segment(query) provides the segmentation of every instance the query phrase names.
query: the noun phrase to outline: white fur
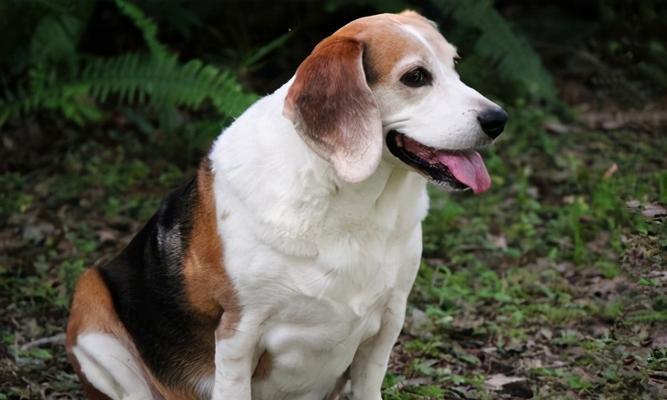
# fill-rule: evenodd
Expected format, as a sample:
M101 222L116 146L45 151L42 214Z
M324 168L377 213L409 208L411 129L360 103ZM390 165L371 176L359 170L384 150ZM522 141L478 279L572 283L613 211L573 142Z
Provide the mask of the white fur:
M402 324L406 299L415 277L421 254L420 220L425 216L428 202L424 180L416 174L382 163L371 177L362 183L348 184L337 178L332 166L312 152L281 113L288 84L261 100L237 120L216 142L210 155L215 175L215 190L220 232L224 245L224 265L235 286L243 311L237 334L217 343L216 366L219 370L213 397L247 399L251 389L255 400L292 398L320 400L333 388L337 380L354 360L363 365L352 370L358 374L372 377L372 388L353 376L353 389L363 394L373 390L377 399L389 353ZM257 359L266 350L274 357L271 372L267 379L250 384L250 375ZM355 358L359 347L364 341L373 343L366 356ZM382 327L391 327L389 334L378 334ZM383 349L377 354L371 350L376 347ZM365 394L358 399L368 399Z
M102 333L87 333L77 337L77 343L72 350L74 355L79 363L82 373L93 386L110 398L116 400L149 400L153 398L151 391L135 358L117 338L111 335Z

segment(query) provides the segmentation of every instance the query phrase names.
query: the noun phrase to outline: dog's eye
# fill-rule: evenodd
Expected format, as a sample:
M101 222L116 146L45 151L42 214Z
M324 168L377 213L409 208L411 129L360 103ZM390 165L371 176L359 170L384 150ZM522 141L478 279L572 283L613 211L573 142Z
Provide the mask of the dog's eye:
M407 86L412 87L419 87L427 85L431 83L431 76L429 72L425 69L421 67L418 67L406 73L401 77L400 81Z

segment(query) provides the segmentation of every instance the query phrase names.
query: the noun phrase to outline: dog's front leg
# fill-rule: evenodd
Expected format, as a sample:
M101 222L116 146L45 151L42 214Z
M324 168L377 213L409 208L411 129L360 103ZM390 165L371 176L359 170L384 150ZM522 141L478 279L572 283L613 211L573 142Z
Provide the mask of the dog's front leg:
M383 316L380 331L374 336L365 341L358 349L351 366L352 400L381 400L381 388L391 352L400 332L404 322L407 299L407 292L393 295Z
M251 400L251 383L254 352L258 341L259 333L257 319L247 315L247 314L239 319L238 314L224 313L215 332L215 377L212 400Z

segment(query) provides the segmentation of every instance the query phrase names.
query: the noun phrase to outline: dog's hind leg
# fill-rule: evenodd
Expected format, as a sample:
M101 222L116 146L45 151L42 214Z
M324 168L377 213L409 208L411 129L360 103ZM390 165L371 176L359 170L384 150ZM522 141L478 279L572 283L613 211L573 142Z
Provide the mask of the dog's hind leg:
M95 390L113 400L149 400L154 398L152 391L143 374L141 369L134 356L117 338L107 333L95 332L88 332L80 335L71 351L80 369L80 373Z

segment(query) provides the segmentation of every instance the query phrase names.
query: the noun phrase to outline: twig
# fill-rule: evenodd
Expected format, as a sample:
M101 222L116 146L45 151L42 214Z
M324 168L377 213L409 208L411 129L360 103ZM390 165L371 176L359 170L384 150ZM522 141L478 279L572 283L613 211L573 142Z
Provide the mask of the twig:
M40 346L53 344L64 345L65 343L66 335L63 333L61 333L56 335L48 337L40 338L29 342L21 346L21 350L24 351L31 348Z

